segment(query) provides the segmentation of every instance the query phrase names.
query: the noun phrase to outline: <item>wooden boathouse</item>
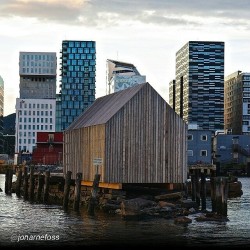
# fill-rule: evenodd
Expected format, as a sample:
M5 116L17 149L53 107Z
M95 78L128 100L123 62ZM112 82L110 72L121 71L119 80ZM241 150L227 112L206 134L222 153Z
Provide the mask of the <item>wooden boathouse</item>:
M160 184L183 183L187 180L187 125L149 83L143 83L121 91L108 95L99 98L72 123L64 132L63 158L64 172L64 176L70 170L73 177L78 173L82 173L82 179L81 184L89 186L93 184L94 177L97 171L101 176L99 186L106 188L122 189L122 184ZM95 166L98 159L100 162L99 166Z

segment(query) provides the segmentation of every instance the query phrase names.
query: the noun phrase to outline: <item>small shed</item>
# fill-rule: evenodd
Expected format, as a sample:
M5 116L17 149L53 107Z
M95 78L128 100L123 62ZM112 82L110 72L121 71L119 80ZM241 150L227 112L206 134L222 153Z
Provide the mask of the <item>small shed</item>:
M64 152L63 156L64 174L68 171L72 172L73 180L78 172L82 172L82 184L91 184L97 171L101 175L100 184L107 187L126 183L153 183L163 184L170 183L184 183L187 178L187 125L149 83L143 83L121 91L108 95L99 98L72 123L64 132ZM99 158L100 165L96 167Z

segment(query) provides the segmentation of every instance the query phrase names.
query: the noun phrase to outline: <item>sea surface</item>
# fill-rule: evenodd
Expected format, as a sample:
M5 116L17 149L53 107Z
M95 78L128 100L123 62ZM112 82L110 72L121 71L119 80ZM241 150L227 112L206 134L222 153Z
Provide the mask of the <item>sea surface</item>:
M70 211L64 211L61 206L38 204L29 202L17 197L15 193L11 195L6 195L4 191L5 181L5 175L0 174L0 188L3 190L0 193L0 246L9 247L37 247L44 246L48 247L69 246L79 246L83 250L88 247L105 246L118 247L113 249L124 247L128 249L133 246L158 247L178 247L182 246L189 247L210 247L214 246L223 247L250 247L250 177L241 177L237 179L242 183L243 196L228 199L228 221L221 222L215 221L198 222L194 219L201 214L188 215L192 219L192 223L185 225L174 224L173 219L158 218L154 218L142 220L123 220L120 215L109 214L97 211L94 216L89 216L86 210L81 210L80 212ZM209 196L207 203L209 208Z

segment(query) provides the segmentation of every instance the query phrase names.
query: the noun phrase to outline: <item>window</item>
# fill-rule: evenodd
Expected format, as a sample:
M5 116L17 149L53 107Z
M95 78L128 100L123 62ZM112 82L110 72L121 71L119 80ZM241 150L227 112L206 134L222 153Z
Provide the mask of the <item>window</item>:
M203 141L207 141L207 135L201 135L201 140Z
M201 150L200 152L200 156L207 156L207 150Z
M189 134L188 137L189 142L190 141L193 140L193 135Z
M193 156L193 150L188 150L188 156L190 156L188 157Z

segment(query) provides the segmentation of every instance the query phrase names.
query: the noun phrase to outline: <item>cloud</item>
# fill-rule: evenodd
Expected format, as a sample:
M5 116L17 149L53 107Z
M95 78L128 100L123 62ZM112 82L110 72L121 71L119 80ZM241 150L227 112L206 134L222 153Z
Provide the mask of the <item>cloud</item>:
M118 25L123 22L139 22L148 24L176 26L181 25L204 25L207 20L213 20L223 25L249 25L249 16L250 0L244 0L237 1L231 0L212 0L206 1L194 0L190 1L182 0L163 0L159 1L151 0L110 0L106 1L102 0L69 0L65 1L57 0L1 0L0 11L1 18L5 17L19 17L36 18L41 21L51 21L64 24L73 25L98 26L103 27L113 25Z

